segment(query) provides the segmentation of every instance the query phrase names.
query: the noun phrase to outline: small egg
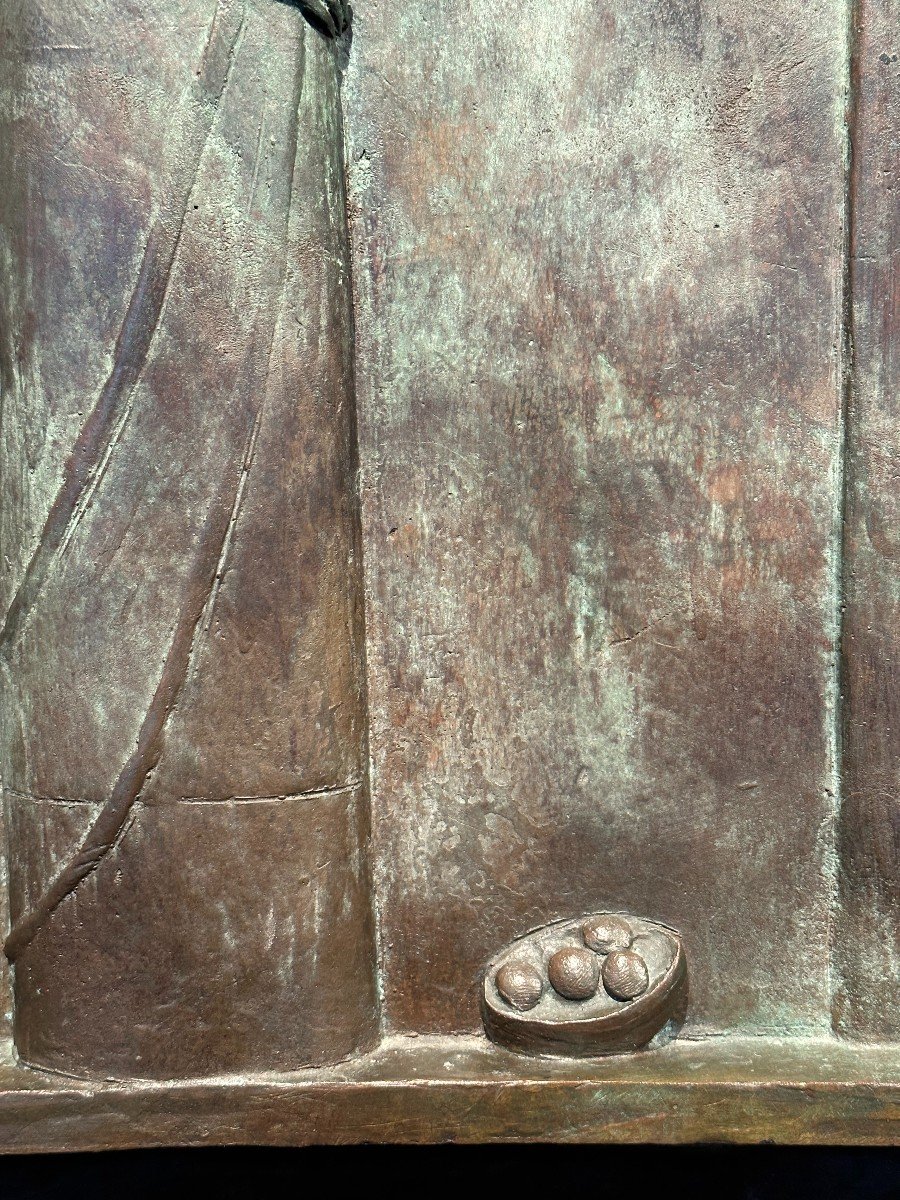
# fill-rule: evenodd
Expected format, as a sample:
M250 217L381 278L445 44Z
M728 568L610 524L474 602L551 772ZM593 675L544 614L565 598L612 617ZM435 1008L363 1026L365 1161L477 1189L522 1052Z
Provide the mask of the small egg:
M628 949L634 940L631 928L622 918L611 915L603 915L588 920L582 927L582 935L585 943L591 950L604 954Z
M575 947L566 947L556 952L551 958L548 965L548 976L551 984L558 994L570 1000L586 1000L594 995L598 987L600 972L600 961L591 951Z
M604 962L602 970L603 983L607 992L616 999L623 1001L636 999L646 991L649 984L649 973L644 961L635 951L625 950L610 953Z
M543 991L543 981L538 971L527 963L513 961L501 967L496 973L495 982L500 995L513 1007L520 1011L525 1011L534 1007L540 999Z

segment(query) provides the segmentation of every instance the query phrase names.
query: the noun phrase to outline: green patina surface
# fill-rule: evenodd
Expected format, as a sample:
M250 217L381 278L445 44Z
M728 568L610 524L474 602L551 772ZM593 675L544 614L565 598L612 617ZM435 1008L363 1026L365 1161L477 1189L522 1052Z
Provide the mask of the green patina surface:
M615 906L669 922L684 933L693 965L691 1020L697 1030L811 1031L829 1028L836 803L834 727L842 372L842 310L848 12L844 3L524 2L502 16L460 0L444 0L423 10L361 5L345 90L358 309L358 388L364 492L374 808L388 1016L397 1028L476 1029L473 983L480 965L502 942L547 919Z

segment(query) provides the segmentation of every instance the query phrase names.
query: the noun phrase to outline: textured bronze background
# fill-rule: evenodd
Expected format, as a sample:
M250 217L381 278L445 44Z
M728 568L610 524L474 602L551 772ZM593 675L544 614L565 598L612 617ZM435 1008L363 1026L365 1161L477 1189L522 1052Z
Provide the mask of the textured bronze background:
M690 1020L695 1030L824 1031L829 1027L835 807L835 671L847 6L837 0L662 0L522 2L502 11L461 0L411 6L360 2L346 89L358 315L358 381L366 550L373 785L388 1020L395 1029L476 1030L478 969L497 945L554 918L596 907L636 910L681 930L694 971Z
M837 932L838 987L835 998L835 1024L842 1033L878 1039L900 1037L900 571L900 246L900 7L895 0L863 0L856 11L857 57L854 79L856 103L852 182L853 234L849 267L852 287L851 323L854 357L852 385L848 397L843 678L843 806L838 852L841 866L840 917Z
M2 253L3 305L2 544L3 783L14 863L10 874L18 1049L24 1059L70 1070L164 1077L333 1062L372 1042L378 1018L369 879L363 660L349 302L340 109L334 48L293 8L263 0L161 0L125 5L18 0L3 7ZM54 911L40 912L59 879Z

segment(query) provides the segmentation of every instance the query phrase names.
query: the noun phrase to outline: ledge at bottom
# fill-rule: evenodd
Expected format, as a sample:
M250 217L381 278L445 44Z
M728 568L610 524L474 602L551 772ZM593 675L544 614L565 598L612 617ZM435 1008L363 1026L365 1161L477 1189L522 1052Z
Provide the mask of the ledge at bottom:
M9 1153L171 1146L530 1142L665 1143L701 1142L882 1145L900 1142L900 1046L862 1046L840 1041L726 1037L677 1042L660 1050L601 1060L557 1061L522 1058L476 1037L438 1037L389 1037L373 1053L337 1068L288 1074L165 1083L85 1083L16 1066L7 1042L0 1063L0 1151Z

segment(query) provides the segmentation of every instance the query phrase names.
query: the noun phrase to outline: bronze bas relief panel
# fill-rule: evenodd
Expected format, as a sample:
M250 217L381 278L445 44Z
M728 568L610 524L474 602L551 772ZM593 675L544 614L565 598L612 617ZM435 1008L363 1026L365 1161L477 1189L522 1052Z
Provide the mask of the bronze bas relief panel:
M191 1140L165 1081L230 1074L242 1079L191 1092L217 1140L395 1139L406 1121L410 1139L553 1136L555 1094L571 1100L579 1137L610 1137L648 1104L647 1075L699 1107L672 1136L741 1135L734 1095L768 1089L744 1135L889 1139L898 1063L870 1048L841 1058L834 1035L894 1037L898 948L890 829L897 784L890 737L859 735L892 722L890 465L897 442L889 385L897 333L889 270L898 70L882 44L896 25L895 0L769 5L524 0L503 22L466 0L441 0L423 10L332 0L152 0L138 9L19 0L0 13L0 612L0 732L16 1053L0 1093L11 1127L45 1103L44 1145L55 1145L60 1110L94 1122L93 1093L62 1089L28 1066L92 1077L153 1080L134 1140ZM805 1085L842 1092L831 1124L797 1112ZM108 1145L133 1093L125 1084L98 1091ZM512 1086L506 1124L477 1099L483 1082ZM298 1125L284 1133L262 1074L274 1070ZM786 1041L800 1048L790 1081L775 1065Z

